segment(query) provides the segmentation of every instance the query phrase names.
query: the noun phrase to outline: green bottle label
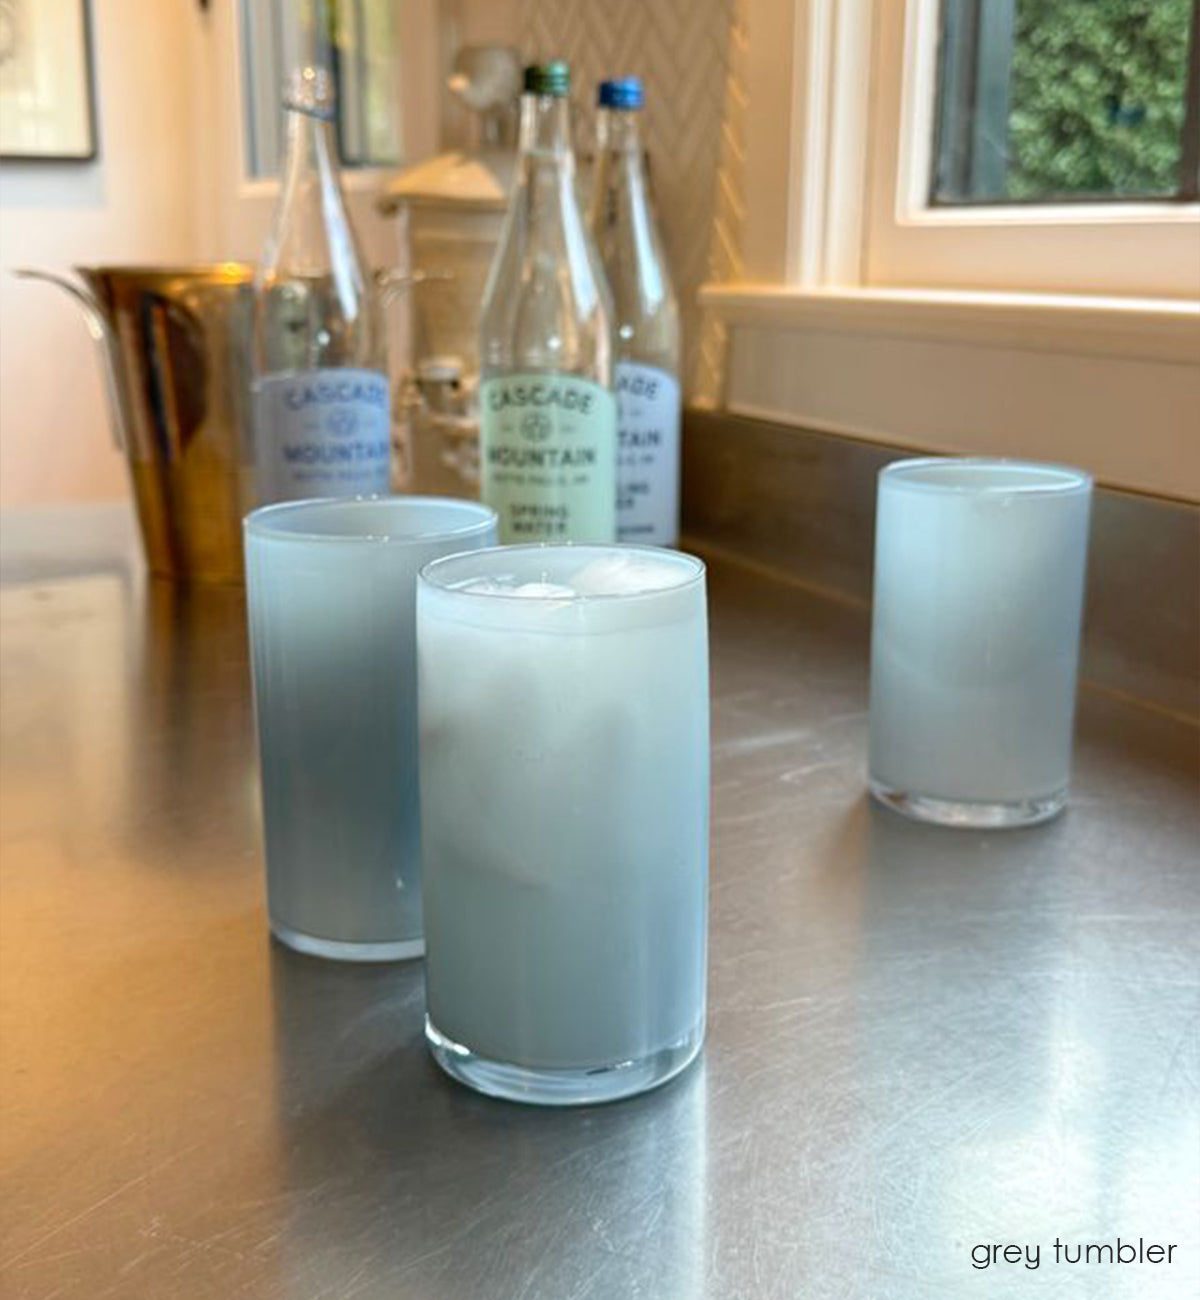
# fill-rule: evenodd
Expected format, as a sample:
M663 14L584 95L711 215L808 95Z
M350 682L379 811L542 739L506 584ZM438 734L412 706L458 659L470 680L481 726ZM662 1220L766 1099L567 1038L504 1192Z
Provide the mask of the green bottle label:
M616 403L612 392L588 380L565 374L513 373L484 379L480 389L482 499L498 511L500 541L505 544L544 541L590 543L614 542L616 535Z

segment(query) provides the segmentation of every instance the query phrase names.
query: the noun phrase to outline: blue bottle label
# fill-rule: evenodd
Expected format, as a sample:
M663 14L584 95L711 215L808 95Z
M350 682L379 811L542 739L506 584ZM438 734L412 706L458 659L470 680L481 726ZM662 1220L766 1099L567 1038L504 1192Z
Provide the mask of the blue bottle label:
M680 388L676 377L660 369L630 361L619 361L615 371L619 437L617 519L619 540L668 547L678 545L680 497Z
M335 368L272 374L256 380L254 392L257 492L260 503L318 496L348 496L387 493L390 489L390 390L384 374L361 369Z

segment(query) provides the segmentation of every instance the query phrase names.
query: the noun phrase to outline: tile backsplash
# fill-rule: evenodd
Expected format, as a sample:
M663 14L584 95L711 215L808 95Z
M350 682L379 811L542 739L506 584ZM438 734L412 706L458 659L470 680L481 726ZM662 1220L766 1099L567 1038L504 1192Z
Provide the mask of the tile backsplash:
M685 334L685 383L691 402L704 407L720 401L725 339L721 324L696 308L696 288L707 279L737 279L740 272L742 125L746 0L517 0L518 43L525 59L566 58L572 66L581 142L590 139L595 85L614 75L638 75L647 83L644 138L650 157L654 192L683 315Z

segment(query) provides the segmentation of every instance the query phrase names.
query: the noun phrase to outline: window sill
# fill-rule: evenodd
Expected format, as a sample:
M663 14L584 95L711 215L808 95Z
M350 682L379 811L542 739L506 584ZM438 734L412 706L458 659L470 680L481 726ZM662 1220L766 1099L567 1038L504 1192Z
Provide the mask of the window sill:
M856 437L948 453L1021 457L1081 465L1104 484L1200 501L1200 442L1195 427L1200 406L1200 304L1174 300L1132 300L1007 293L873 289L806 292L763 283L707 284L699 300L731 326L725 404L734 413Z
M729 323L832 333L863 333L905 338L942 339L962 344L1191 364L1200 364L1200 303L1171 299L1140 299L971 291L899 289L844 289L833 291L804 291L766 283L710 283L701 288L699 301Z

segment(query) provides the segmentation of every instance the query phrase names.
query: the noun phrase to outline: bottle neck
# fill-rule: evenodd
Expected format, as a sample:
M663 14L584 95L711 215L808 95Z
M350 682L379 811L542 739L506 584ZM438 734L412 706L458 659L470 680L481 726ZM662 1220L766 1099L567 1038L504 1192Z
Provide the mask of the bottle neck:
M265 283L279 277L329 277L347 317L355 314L364 286L362 263L339 180L331 90L321 71L305 68L285 90L287 146L278 202L258 274Z
M527 93L521 97L519 148L521 160L551 161L573 167L573 157L570 130L569 101L563 98Z
M316 172L323 178L336 175L337 154L333 131L335 108L335 92L333 79L327 68L317 63L307 63L294 69L283 86L283 102L287 123L287 136L285 184L308 172Z
M303 172L317 172L323 177L336 174L336 151L332 119L292 105L286 105L286 166L284 180L285 187Z
M604 107L598 112L596 170L591 190L589 220L613 292L618 334L623 355L649 357L673 371L677 364L677 340L671 289L650 200L644 151L640 137L640 112L635 108Z
M597 149L591 197L590 221L606 259L612 251L608 246L618 226L628 227L631 222L639 227L639 239L647 239L644 229L649 223L647 188L637 109L600 108L597 118Z
M640 139L640 112L634 109L603 108L599 110L597 118L597 134L599 150L626 155L633 155L640 165L642 150Z

